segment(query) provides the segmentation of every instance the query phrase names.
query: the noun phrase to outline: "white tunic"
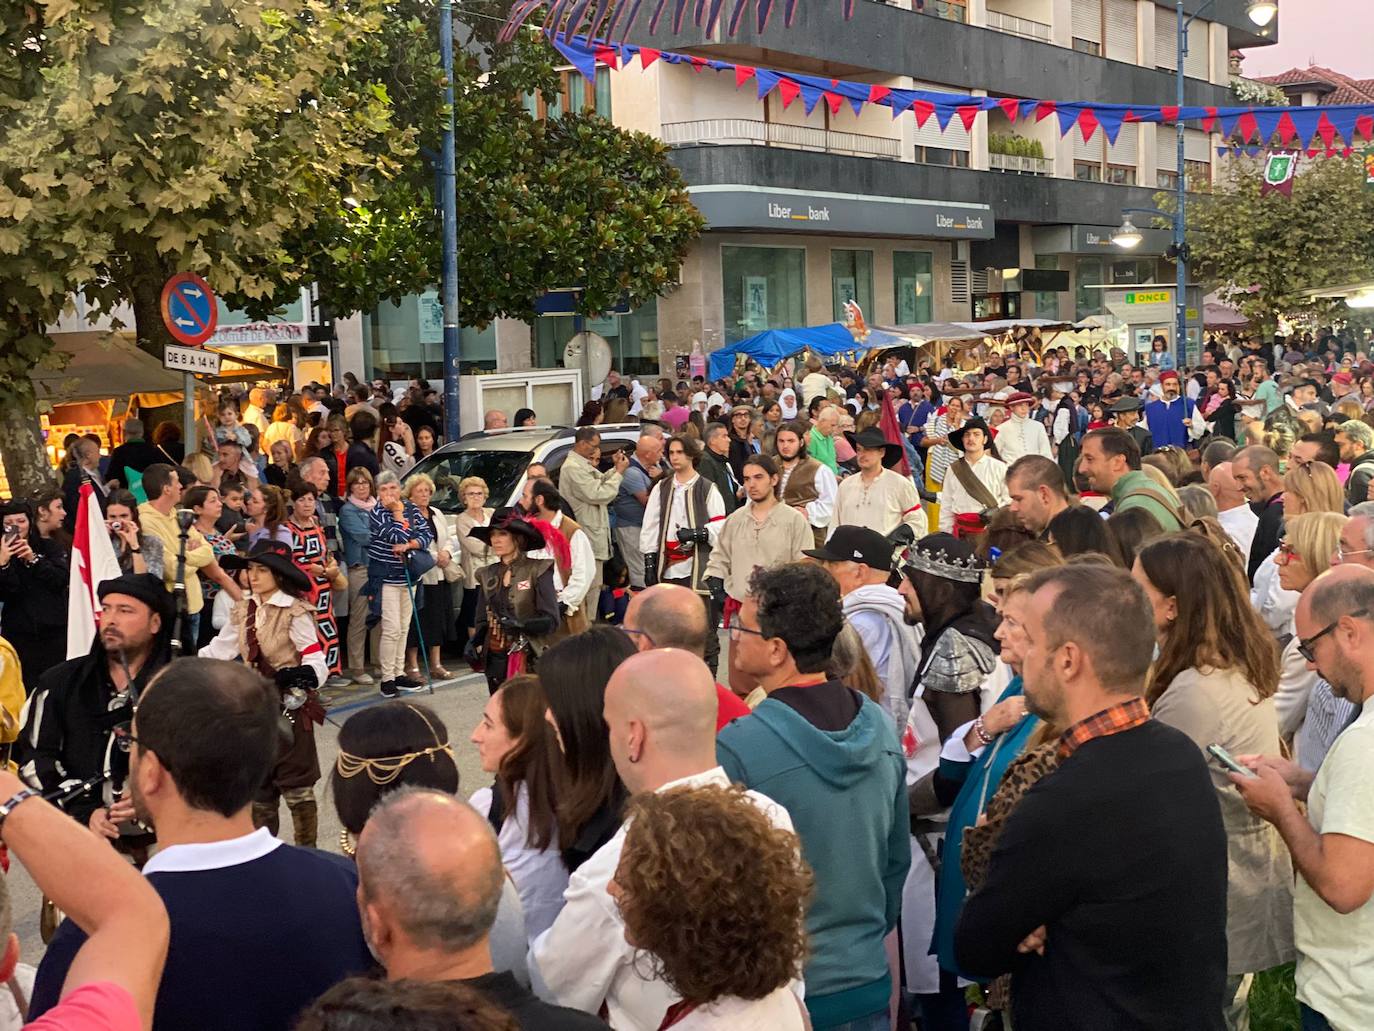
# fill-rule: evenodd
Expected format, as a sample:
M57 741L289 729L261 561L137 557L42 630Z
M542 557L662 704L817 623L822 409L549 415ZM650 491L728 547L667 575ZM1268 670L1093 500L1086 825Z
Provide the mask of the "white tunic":
M995 442L998 453L1005 464L1009 466L1024 455L1034 454L1049 458L1053 457L1047 432L1041 423L1028 417L1023 418L1013 415L998 428Z
M964 487L951 466L946 474L939 497L939 531L952 532L956 515L983 511L986 506L974 498ZM985 453L971 468L975 476L987 489L1000 506L1009 504L1010 500L1006 485L1006 464Z
M541 851L528 846L529 820L529 798L527 785L517 784L515 812L506 814L498 835L498 841L503 864L513 880L520 897L528 938L532 940L549 928L563 907L563 895L568 885L569 874L562 860L555 828L549 846ZM474 809L485 816L490 813L494 788L488 787L476 791L469 800Z

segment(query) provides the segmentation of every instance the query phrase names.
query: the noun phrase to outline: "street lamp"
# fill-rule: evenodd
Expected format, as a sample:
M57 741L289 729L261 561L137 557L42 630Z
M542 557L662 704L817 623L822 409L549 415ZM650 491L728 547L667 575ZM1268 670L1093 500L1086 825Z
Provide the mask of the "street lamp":
M1176 292L1175 349L1177 362L1181 367L1187 363L1187 306L1186 293L1189 250L1186 239L1187 180L1185 162L1185 122L1181 117L1176 120L1177 145L1176 158L1175 211L1172 215L1152 209L1123 209L1123 213L1144 212L1173 220L1173 243L1167 255L1176 263ZM1185 106L1185 64L1189 52L1188 31L1191 23L1212 7L1216 0L1206 0L1191 17L1184 12L1184 0L1176 0L1177 25L1176 96L1177 107L1181 109ZM1273 20L1278 10L1278 0L1249 0L1246 13L1253 23L1262 28ZM1127 217L1124 223L1111 237L1115 245L1128 250L1139 245L1143 236Z
M454 105L453 0L439 0L439 32L441 64L445 79L444 100L446 111L438 175L442 224L442 277L441 290L443 313L444 397L445 438L451 442L460 436L459 399L460 338L459 320L460 316L457 251L456 172Z

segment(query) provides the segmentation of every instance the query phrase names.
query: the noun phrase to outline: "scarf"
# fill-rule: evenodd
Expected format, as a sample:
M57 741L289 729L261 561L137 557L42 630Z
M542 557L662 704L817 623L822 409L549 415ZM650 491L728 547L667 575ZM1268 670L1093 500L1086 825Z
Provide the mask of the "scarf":
M377 504L377 498L371 497L364 502L361 502L354 498L350 495L347 499L347 503L359 508L370 514L375 508Z
M809 455L822 463L838 476L838 464L836 458L836 450L834 438L825 436L819 433L813 428L809 435L809 444L808 451Z

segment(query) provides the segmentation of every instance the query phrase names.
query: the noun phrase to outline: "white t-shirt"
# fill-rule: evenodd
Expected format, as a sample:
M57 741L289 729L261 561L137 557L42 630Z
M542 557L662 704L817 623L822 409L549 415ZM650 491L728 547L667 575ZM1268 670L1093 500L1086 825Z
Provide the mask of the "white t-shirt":
M1294 932L1298 955L1296 977L1298 999L1324 1016L1336 1031L1374 1028L1374 926L1374 898L1350 914L1338 914L1299 876L1296 883ZM1308 795L1308 817L1319 834L1341 834L1374 844L1374 697L1365 701L1361 716L1338 737L1319 769Z
M523 909L527 936L531 940L547 930L563 907L563 894L568 884L569 874L562 861L555 828L549 847L541 851L528 846L529 808L528 789L523 782L517 786L515 811L506 815L498 836L502 860L518 891ZM469 800L474 809L485 816L489 814L493 798L493 788L487 787L476 791Z
M785 985L759 1000L744 1000L733 996L718 1000L707 1006L694 1009L674 1025L675 1031L801 1031L805 1026L802 1015L802 1003Z

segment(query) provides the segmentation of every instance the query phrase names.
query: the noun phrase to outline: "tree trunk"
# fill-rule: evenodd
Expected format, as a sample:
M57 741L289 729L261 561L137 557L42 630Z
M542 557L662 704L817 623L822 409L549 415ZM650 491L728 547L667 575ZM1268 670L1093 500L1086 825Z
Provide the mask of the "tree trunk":
M134 313L134 320L138 346L161 361L166 347L177 343L167 329L161 314L161 296L162 284L151 277L138 277L127 295Z
M0 404L0 457L3 461L11 496L15 498L27 497L36 491L51 488L56 484L56 476L48 460L36 409L36 403L31 384L26 381L11 385Z

